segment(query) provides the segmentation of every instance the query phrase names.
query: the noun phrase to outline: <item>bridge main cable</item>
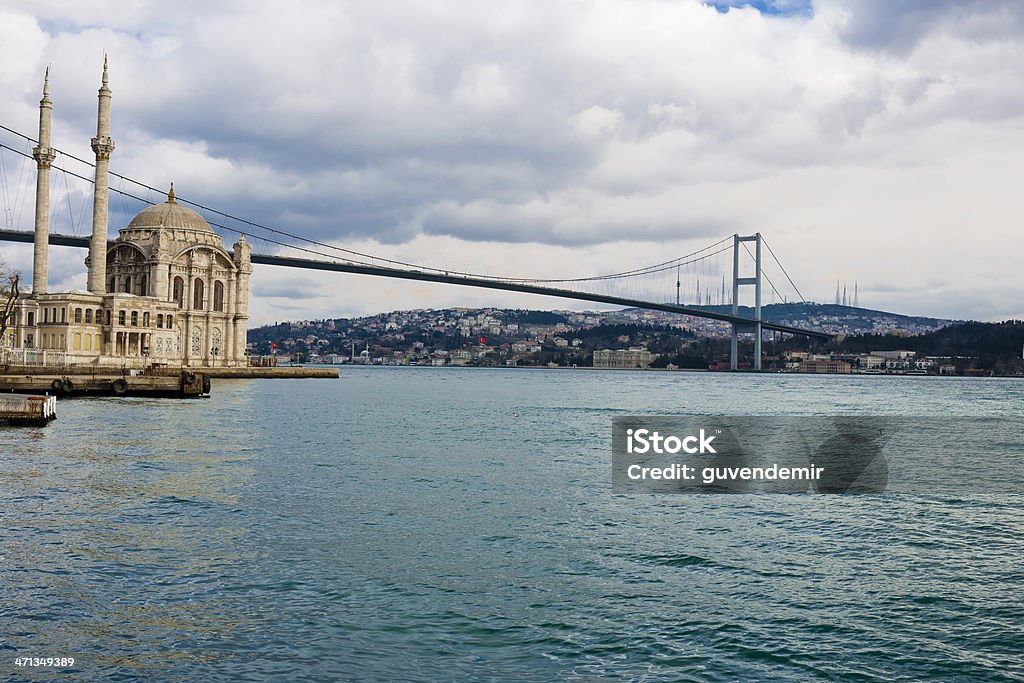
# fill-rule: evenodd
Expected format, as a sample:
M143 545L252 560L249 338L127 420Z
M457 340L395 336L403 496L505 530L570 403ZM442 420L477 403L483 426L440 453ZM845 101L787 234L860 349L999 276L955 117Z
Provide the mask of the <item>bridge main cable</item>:
M757 321L737 316L671 304L666 304L536 285L481 278L353 263L322 261L281 256L260 255L253 253L252 262L258 264L367 275L468 286L491 289L528 293L554 297L666 312L722 321L743 326L752 326ZM831 334L775 323L761 322L763 328L791 334L822 339L831 339ZM49 240L50 245L88 248L89 238L50 233ZM2 229L0 233L0 241L8 241L32 243L34 233L27 231L17 231Z

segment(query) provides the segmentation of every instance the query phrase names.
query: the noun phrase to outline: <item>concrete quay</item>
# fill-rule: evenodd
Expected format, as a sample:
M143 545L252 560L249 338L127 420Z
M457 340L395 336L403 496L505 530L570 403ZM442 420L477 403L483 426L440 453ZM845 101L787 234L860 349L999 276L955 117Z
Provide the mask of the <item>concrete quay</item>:
M203 367L195 368L195 372L201 372L211 378L229 378L233 379L248 378L276 379L314 378L337 379L341 376L337 367L323 367L289 366L267 367L250 366L225 368L213 367Z

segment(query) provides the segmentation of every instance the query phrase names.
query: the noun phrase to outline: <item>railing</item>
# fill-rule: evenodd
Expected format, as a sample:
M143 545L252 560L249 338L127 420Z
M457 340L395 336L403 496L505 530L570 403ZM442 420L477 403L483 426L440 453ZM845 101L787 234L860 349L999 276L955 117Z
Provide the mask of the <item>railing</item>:
M65 351L25 348L0 348L0 365L8 366L12 365L31 366L65 366L67 362L67 355Z

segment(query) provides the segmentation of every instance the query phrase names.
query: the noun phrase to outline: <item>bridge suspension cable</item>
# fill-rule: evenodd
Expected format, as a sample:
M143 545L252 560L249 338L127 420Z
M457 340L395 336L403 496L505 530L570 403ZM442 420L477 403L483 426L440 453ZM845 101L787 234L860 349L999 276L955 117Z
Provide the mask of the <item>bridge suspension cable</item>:
M536 278L502 277L425 265L369 254L319 241L243 218L179 196L177 201L246 225L251 229L247 231L218 222L208 221L214 226L240 234L247 234L269 243L332 259L340 258L337 254L330 254L254 234L253 228L349 255L345 260L362 265L373 265L350 257L354 256L374 262L445 274L527 284L576 284L641 276L662 272L710 258L727 250L728 246L713 252L711 250L732 238L727 237L696 251L661 263L621 272L574 278ZM147 204L157 203L126 190L123 185L125 181L155 193L163 193L160 189L122 174L110 171L110 175L121 180L121 187L109 187L113 192ZM92 162L54 147L57 153L91 168L95 166ZM93 179L65 168L54 165L54 169L91 183ZM36 142L32 137L0 124L0 128L29 142ZM1 147L27 158L32 156L0 142Z

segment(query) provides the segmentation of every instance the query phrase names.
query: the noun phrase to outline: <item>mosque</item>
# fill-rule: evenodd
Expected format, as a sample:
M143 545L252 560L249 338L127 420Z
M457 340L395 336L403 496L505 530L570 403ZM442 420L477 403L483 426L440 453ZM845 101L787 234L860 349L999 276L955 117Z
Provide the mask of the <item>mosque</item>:
M242 236L228 253L222 239L198 213L176 202L172 183L165 203L147 207L133 218L113 242L108 242L108 164L116 145L110 135L110 100L107 61L105 57L99 94L97 132L90 142L96 158L92 226L88 259L88 291L47 292L50 169L57 152L50 146L52 108L46 71L40 105L38 144L32 152L37 164L32 291L18 299L6 344L12 361L20 357L28 364L136 368L153 366L182 367L235 367L248 365L245 353L252 249Z

